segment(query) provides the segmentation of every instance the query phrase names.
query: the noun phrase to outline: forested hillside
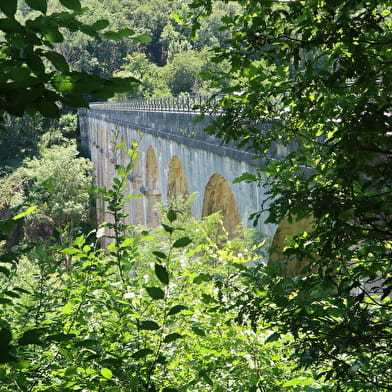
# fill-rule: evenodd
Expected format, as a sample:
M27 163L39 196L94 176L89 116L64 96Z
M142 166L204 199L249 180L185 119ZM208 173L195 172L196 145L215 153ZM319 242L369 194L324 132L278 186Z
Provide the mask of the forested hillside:
M112 0L1 0L0 6L0 392L22 391L205 392L386 392L392 390L392 265L392 143L391 118L392 16L389 1L316 1ZM80 145L75 108L86 107L91 100L116 100L137 97L177 96L183 94L215 94L220 98L204 108L220 114L207 132L255 151L262 158L278 145L295 147L282 159L269 161L255 173L245 173L237 181L255 182L266 189L267 198L259 208L268 212L271 223L311 222L311 228L287 238L283 249L276 250L264 235L242 227L237 238L228 237L217 213L198 221L189 215L193 195L157 205L163 226L154 228L128 226L123 204L135 196L126 196L127 179L139 152L136 145L126 152L124 143L115 146L115 152L130 159L124 166L117 166L112 188L94 188L91 163ZM99 225L95 222L94 201L103 198L110 220ZM291 265L299 262L303 269L292 274Z
M121 33L111 41L105 37L99 42L93 38L87 39L83 34L71 32L65 35L65 41L56 45L56 50L64 56L72 68L106 77L117 75L132 75L142 81L142 86L131 94L138 97L149 96L170 96L185 93L208 93L209 87L197 76L201 72L206 72L214 66L209 59L208 51L217 46L223 46L230 33L219 30L222 25L221 18L225 15L242 11L237 4L216 3L212 15L201 21L201 28L197 38L191 39L190 35L192 26L176 22L178 18L186 16L189 11L186 3L177 0L173 1L161 0L138 1L134 0L112 1L84 0L82 5L90 9L79 18L84 22L89 23L102 19L110 21L110 30L119 30L132 29L139 38L139 42L129 39L121 39Z

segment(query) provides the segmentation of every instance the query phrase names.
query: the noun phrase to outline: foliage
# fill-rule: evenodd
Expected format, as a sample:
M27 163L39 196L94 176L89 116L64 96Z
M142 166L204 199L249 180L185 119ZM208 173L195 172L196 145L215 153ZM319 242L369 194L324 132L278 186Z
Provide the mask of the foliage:
M6 116L4 123L4 130L0 132L0 154L1 158L0 163L2 167L0 175L4 175L9 173L27 156L32 156L37 153L39 141L42 134L45 130L45 121L41 116L37 115L35 116L25 116L21 118L10 116Z
M88 190L92 180L91 171L91 162L84 158L79 157L74 143L63 146L54 146L44 150L39 158L27 158L22 166L11 174L9 178L6 178L1 189L1 194L7 191L9 200L7 202L12 209L29 206L38 205L37 209L26 218L27 234L34 232L33 237L37 239L40 232L49 233L56 227L64 230L67 225L70 234L90 221L89 203L90 197ZM11 184L15 187L14 191L10 191ZM5 194L2 199L5 200Z
M256 276L248 281L253 307L244 299L243 308L255 319L271 320L281 332L291 332L295 338L295 355L299 365L316 369L336 382L336 391L390 391L392 383L390 341L392 337L391 295L392 194L391 159L392 155L391 122L391 13L388 1L346 1L237 2L243 7L243 12L222 19L231 36L226 47L215 48L216 61L228 60L231 69L212 76L215 80L232 79L231 87L220 90L224 95L219 106L219 117L210 131L226 141L235 140L241 145L251 148L261 156L274 158L255 175L245 174L241 179L258 182L266 187L269 196L262 208L268 212L268 222L278 223L284 219L313 219L314 231L300 233L287 244L284 263L294 258L308 263L302 275L293 278L283 277L271 266L269 275ZM191 3L198 15L211 13L211 0L198 0Z
M230 251L230 244L224 249L215 248L217 264L209 264L199 259L197 254L200 250L177 223L180 213L172 209L167 210L163 226L157 242L164 245L143 257L141 250L154 239L147 233L136 234L135 229L125 224L122 203L128 198L123 194L128 171L134 164L130 163L126 168L117 166L117 174L111 189L98 189L95 194L104 199L112 218L105 226L112 241L105 251L99 248L92 237L83 235L76 238L70 246L53 246L46 248L42 244L29 250L29 270L34 269L33 279L27 280L16 272L21 252L15 249L1 256L1 271L4 284L0 298L3 305L0 311L1 339L0 376L3 392L18 390L35 392L47 390L130 391L233 391L243 390L258 391L327 391L328 387L320 381L314 382L310 373L296 372L294 364L286 359L288 353L285 342L265 341L270 332L267 327L265 333L255 333L245 325L233 323L236 311L221 312L222 290L230 290L227 271L234 271L234 264L249 262L253 256L244 249L241 256ZM67 270L54 263L54 256L59 253L72 257L72 268ZM4 232L15 220L2 221L0 227ZM100 228L95 234L100 239L103 232ZM134 157L136 151L130 150L129 155ZM306 384L305 390L299 382Z
M164 78L163 68L149 61L145 54L136 52L131 55L126 56L124 60L125 64L121 68L121 70L115 73L115 76L122 77L126 77L131 76L136 78L140 81L140 85L131 92L115 96L117 98L125 99L132 97L142 98L143 97L160 97L171 96L171 93Z
M203 61L201 55L195 51L186 51L175 55L169 64L167 66L168 78L168 85L175 96L182 92L193 93L198 92L198 86L199 82L198 78L198 74L201 70Z
M26 0L26 4L36 11L26 17L17 13L18 0L9 0L0 4L0 10L3 17L0 21L1 40L0 53L0 66L3 71L0 80L1 99L0 108L0 119L6 113L17 116L21 116L25 113L32 114L39 112L45 117L54 118L59 117L60 113L58 103L73 107L87 107L88 103L85 96L89 95L99 99L106 99L113 96L115 92L127 91L137 82L132 78L121 80L115 78L105 79L83 72L73 71L62 54L55 50L55 45L64 41L64 36L62 31L67 30L73 33L80 32L97 40L101 40L100 31L108 27L108 23L105 19L98 20L90 25L83 23L77 18L86 11L78 0L61 0L60 3L65 7L57 12L48 13L48 0L35 1L31 0ZM134 39L138 39L131 29L124 29L117 32L106 31L102 33L108 38L116 40L130 36Z

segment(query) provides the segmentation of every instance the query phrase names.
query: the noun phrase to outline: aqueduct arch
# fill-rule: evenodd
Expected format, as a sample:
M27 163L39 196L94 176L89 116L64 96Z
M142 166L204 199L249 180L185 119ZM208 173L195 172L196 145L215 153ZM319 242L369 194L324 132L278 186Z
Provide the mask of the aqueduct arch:
M160 180L157 157L154 150L152 146L150 145L147 150L146 159L146 180L145 182L146 186L142 190L142 192L145 196L147 200L146 219L146 225L150 227L156 227L159 223L159 218L158 214L154 208L157 202L161 201L161 193L159 184Z
M215 173L210 178L206 186L204 195L202 213L202 217L207 216L219 211L222 213L222 219L223 225L228 232L230 237L235 236L236 229L239 224L241 224L241 217L239 213L236 200L230 186L226 180L222 175Z
M134 166L129 174L128 179L130 182L130 194L136 196L140 196L140 190L143 184L143 179L142 172L143 174L141 159L138 148L137 142L133 139L131 142L131 149L133 152L132 157ZM141 197L132 199L128 202L131 206L131 224L144 224L143 201Z
M271 252L269 258L269 262L282 262L285 258L283 251L286 245L286 242L289 237L296 235L302 232L309 232L313 231L312 218L306 218L298 220L292 216L290 220L287 216L279 224L271 243ZM294 258L285 263L284 273L288 276L295 276L299 275L307 263L302 260L298 260Z
M167 199L178 198L176 197L182 196L189 195L189 191L188 184L183 166L180 160L177 156L173 156L173 157L170 161L169 166L167 186Z

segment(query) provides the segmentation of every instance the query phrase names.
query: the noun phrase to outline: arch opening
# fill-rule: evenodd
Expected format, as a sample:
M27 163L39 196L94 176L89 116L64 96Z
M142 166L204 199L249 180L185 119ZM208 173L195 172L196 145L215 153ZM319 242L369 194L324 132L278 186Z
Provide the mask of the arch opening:
M152 146L149 146L147 150L146 159L146 187L142 189L142 193L146 196L147 201L146 216L146 222L147 226L152 227L156 227L159 223L159 215L155 209L155 204L161 200L161 193L159 187L160 178L159 174L158 163L155 152Z
M237 226L241 224L241 219L235 198L230 186L226 180L222 175L216 173L210 177L205 189L203 201L202 216L204 217L220 211L222 215L222 222L224 227L228 233L230 238L234 237L239 234L236 232Z
M187 181L184 169L182 164L180 160L177 156L173 156L169 164L168 176L167 187L167 199L173 199L177 198L181 196L185 196L189 195L189 190Z
M293 236L303 232L313 232L312 218L306 218L298 220L294 217L289 218L287 217L280 222L272 240L269 258L269 262L274 263L282 262L285 260L284 249L286 245L286 240L291 236ZM300 275L307 263L305 260L298 260L297 258L293 258L284 264L283 270L284 276L296 276Z

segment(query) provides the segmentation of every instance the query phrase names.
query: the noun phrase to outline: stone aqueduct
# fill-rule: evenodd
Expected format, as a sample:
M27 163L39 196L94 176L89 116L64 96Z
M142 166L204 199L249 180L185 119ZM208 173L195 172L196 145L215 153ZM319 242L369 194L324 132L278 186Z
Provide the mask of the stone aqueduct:
M100 103L91 105L90 110L80 110L79 117L82 139L89 150L95 167L96 185L110 187L114 177L116 164L126 165L129 160L126 149L132 149L134 144L138 145L139 153L134 166L128 177L127 193L142 196L128 201L124 209L129 215L129 224L141 224L152 227L159 224L159 217L153 205L158 202L182 195L198 193L198 197L191 207L192 216L201 218L217 211L221 211L225 228L232 234L239 223L249 227L254 226L248 216L257 211L265 197L263 189L253 184L232 182L244 172L254 173L263 162L254 159L252 154L227 145L221 145L219 140L202 131L213 120L208 116L198 122L194 121L198 114L186 107L161 106L147 107L139 107L129 103ZM257 229L271 238L277 228L263 223L264 219L260 217ZM125 149L116 150L114 146L125 142ZM106 219L102 214L97 218L102 221Z

